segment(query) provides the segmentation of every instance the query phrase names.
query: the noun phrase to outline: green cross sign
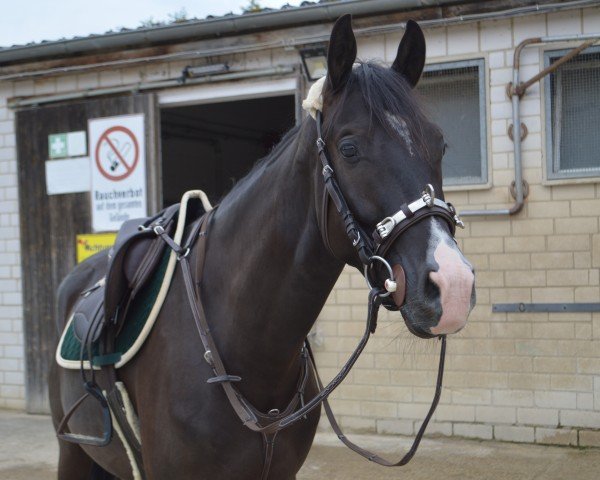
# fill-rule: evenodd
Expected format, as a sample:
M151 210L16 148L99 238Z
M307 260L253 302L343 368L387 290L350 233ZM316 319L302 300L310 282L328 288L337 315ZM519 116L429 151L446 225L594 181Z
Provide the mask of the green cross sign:
M50 159L82 156L87 154L87 148L86 131L74 131L72 132L68 132L48 135L48 150Z
M52 158L59 158L67 156L67 133L62 133L60 134L48 135L49 157Z

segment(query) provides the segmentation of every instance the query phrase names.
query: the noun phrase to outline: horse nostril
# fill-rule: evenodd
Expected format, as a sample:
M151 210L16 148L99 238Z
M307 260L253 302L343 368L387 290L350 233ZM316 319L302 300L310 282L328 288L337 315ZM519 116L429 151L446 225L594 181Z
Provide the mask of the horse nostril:
M441 294L440 286L432 280L430 274L432 272L428 272L424 278L423 293L424 291L425 298L432 300L438 298Z

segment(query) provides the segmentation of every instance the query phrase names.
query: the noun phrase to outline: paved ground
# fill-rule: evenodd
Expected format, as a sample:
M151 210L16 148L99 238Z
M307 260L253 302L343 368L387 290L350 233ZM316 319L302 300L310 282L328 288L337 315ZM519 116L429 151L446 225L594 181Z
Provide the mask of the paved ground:
M424 441L417 455L408 466L393 470L372 464L341 446L336 437L330 434L319 434L307 462L298 476L298 480L380 480L398 478L413 480L443 479L448 480L561 480L565 479L596 480L600 477L600 449L580 450L568 448L448 439L428 439ZM49 417L45 416L35 416L0 410L0 480L47 480L57 478L55 465L57 449ZM407 449L410 439L370 436L356 436L359 444L397 458L400 449Z

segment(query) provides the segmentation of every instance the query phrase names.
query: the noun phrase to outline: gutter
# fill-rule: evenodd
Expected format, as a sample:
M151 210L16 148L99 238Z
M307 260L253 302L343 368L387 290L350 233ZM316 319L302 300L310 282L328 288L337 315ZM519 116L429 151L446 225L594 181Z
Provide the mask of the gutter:
M157 62L176 61L196 59L260 51L269 49L298 47L327 42L330 34L318 34L296 38L288 38L255 43L248 45L235 45L216 48L212 47L204 50L190 50L164 54L102 62L93 64L77 65L19 72L0 75L0 82L38 77L42 77L88 72L101 69L126 67L138 65L144 65ZM507 18L533 13L546 13L581 7L597 5L597 0L575 0L573 1L540 5L531 5L498 11L419 21L422 28L429 28L474 22L488 19ZM395 23L393 24L377 25L355 29L354 32L357 37L362 37L392 33L405 28L405 23ZM380 0L368 0L364 3L374 4ZM2 63L3 50L0 50L0 66ZM342 3L347 4L357 3L355 0ZM425 4L426 0L414 2ZM272 15L276 13L264 13L261 15ZM77 40L69 40L62 43L69 43ZM305 9L318 6L299 7ZM125 35L125 33L120 33L112 35ZM181 40L190 41L189 37ZM161 28L176 28L170 26ZM37 45L26 48L36 48Z
M274 11L269 11L199 20L161 26L141 28L131 31L110 33L74 39L53 41L32 45L9 47L0 51L0 65L16 62L28 62L42 58L68 56L96 53L100 50L113 50L185 41L209 37L219 37L241 33L313 23L318 23L336 20L339 16L348 13L358 16L373 16L390 12L440 6L448 4L463 4L472 2L452 0L348 0L309 5Z

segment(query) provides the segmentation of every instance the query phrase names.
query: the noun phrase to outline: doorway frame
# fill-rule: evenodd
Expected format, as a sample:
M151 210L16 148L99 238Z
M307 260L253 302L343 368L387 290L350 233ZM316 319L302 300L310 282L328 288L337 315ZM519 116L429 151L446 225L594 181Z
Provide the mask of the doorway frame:
M161 119L163 109L177 107L230 102L260 98L268 98L292 95L295 100L295 122L297 126L303 118L301 106L305 87L303 76L299 74L277 78L264 77L257 80L251 80L209 83L184 87L169 88L157 92L156 98L157 120L158 130L156 140L157 144L156 167L157 175L156 184L157 200L160 206L164 201L163 191L163 174L162 169L163 161Z

